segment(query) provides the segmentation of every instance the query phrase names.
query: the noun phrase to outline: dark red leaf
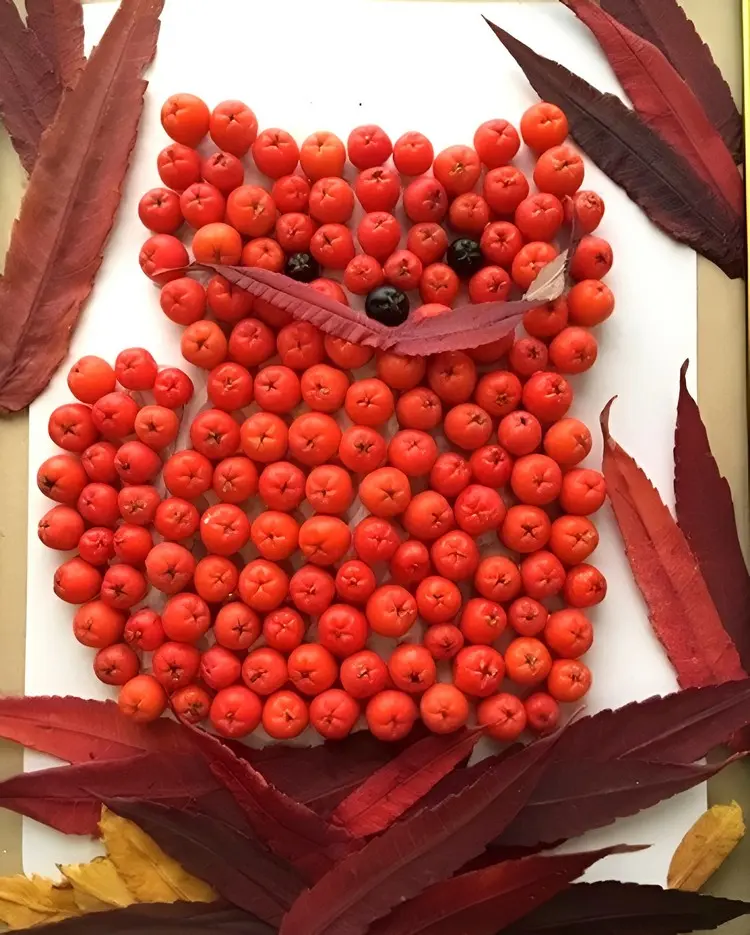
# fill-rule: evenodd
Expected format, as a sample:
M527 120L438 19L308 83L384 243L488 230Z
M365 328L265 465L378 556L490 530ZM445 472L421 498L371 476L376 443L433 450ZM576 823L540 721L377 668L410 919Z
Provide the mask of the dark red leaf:
M707 896L639 884L608 881L593 883L578 883L561 892L550 901L505 930L502 935L605 935L679 935L700 930L711 930L732 919L750 913L750 903Z
M703 757L736 731L750 724L750 678L715 686L679 691L662 698L658 697L632 703L615 710L605 710L591 716L582 717L568 727L553 752L552 760L574 762L585 759L637 759L658 762L689 764Z
M155 53L162 0L123 0L73 89L64 95L54 121L43 136L5 261L5 274L0 283L0 410L16 411L25 407L42 390L67 352L70 337L81 309L90 292L116 212L142 108L146 83L141 76Z
M372 839L364 848L341 861L313 887L303 893L283 920L279 935L364 935L372 922L386 915L396 905L449 876L482 851L491 840L499 835L521 808L541 776L557 738L553 737L531 744L512 757L494 759L494 766L474 782L468 782L462 791L430 809L424 809L392 826L381 835Z
M102 801L115 797L184 806L195 798L213 792L221 787L200 756L168 753L147 753L127 759L105 760L20 774L0 783L0 806L13 810L69 834L96 835Z
M641 120L681 154L695 171L739 214L744 213L744 186L732 155L690 88L668 60L656 46L631 31L590 0L562 0L594 34Z
M5 125L14 147L26 171L30 172L36 159L42 133L52 122L60 100L61 88L52 64L43 51L34 33L25 27L15 0L0 0L0 117Z
M541 843L551 845L560 840L577 837L587 831L609 825L619 818L630 816L710 779L732 760L709 765L654 763L630 758L625 760L605 760L598 758L556 761L539 782L521 811L497 840L501 846L534 846Z
M731 490L727 481L721 474L711 451L707 433L697 404L688 392L685 379L687 361L681 370L674 453L675 457L674 481L677 522L698 562L703 577L723 625L736 647L745 671L750 670L750 578L740 545Z
M187 871L211 884L222 897L271 925L278 925L283 914L295 900L304 885L293 869L273 855L257 840L211 814L200 811L200 801L192 809L177 809L151 803L112 800L108 806L119 815L133 821L157 842L164 851L178 861Z
M121 909L115 909L94 913L52 924L36 926L36 932L42 935L210 935L274 935L275 929L244 911L220 902L207 904L177 902L170 904L137 904Z
M157 751L187 752L193 750L193 745L186 728L171 720L161 719L151 724L141 725L121 714L116 703L111 701L102 702L68 696L64 697L0 697L0 737L72 763L84 763L93 760L108 760L130 756L150 750Z
M637 850L641 847L616 846L594 851L555 855L540 855L498 863L480 870L461 874L426 889L418 896L396 907L389 916L371 927L370 935L455 935L459 932L469 932L473 935L493 935L538 907L566 888L590 866L610 854Z
M292 747L280 744L254 750L240 743L228 743L231 749L258 769L272 785L323 815L328 815L339 803L376 770L390 761L402 751L428 734L418 724L403 742L386 743L377 739L367 730L358 731L341 741L327 742L311 747Z
M633 32L641 36L661 50L696 95L713 124L722 136L737 163L743 160L743 132L742 119L729 88L713 58L709 47L703 42L694 25L676 0L600 0L601 6Z
M255 267L208 266L235 285L251 294L287 311L297 319L306 320L324 332L361 345L408 355L420 354L424 355L479 346L503 338L518 325L524 313L540 304L538 300L487 303L462 306L442 315L416 322L412 318L399 327L386 327L363 313L321 294L307 285L297 282L282 274Z
M52 63L61 85L72 88L84 64L83 46L84 34L82 0L26 0L27 24L35 35L48 60Z
M333 822L346 828L351 834L362 837L378 833L389 826L413 805L418 802L442 779L470 754L483 732L481 727L448 735L435 735L426 738L403 751L400 755L374 773L336 808L331 817Z
M634 460L610 437L608 425L611 401L602 412L601 423L604 442L603 468L608 494L636 583L644 597L654 632L664 647L682 687L709 685L746 676L737 651L722 623L688 543L656 490Z
M279 856L288 860L308 879L317 879L355 847L355 841L344 828L336 827L310 809L274 787L248 762L239 758L214 736L195 728L192 733L196 744L204 756L212 774L231 792L256 835Z
M669 145L643 123L638 116L613 95L604 94L554 61L544 58L494 24L489 23L494 32L517 62L540 97L556 104L566 112L572 136L588 156L645 211L652 221L677 240L687 244L714 262L731 278L742 278L745 268L745 237L743 216L731 210Z

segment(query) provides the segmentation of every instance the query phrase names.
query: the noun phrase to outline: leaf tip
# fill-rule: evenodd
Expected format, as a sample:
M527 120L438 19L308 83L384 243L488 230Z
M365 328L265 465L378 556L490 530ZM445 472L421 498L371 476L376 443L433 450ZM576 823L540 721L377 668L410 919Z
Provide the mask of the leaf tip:
M604 406L600 414L600 426L605 444L609 444L611 441L611 437L609 427L609 422L611 409L615 401L618 398L615 394Z

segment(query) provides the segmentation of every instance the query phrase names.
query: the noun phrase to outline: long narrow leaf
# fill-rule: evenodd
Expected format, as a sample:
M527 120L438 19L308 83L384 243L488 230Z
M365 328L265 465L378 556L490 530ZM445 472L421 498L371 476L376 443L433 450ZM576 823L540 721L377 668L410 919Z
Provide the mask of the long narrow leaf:
M217 935L275 935L276 929L247 912L221 903L204 904L179 902L170 904L138 904L124 908L87 914L82 917L48 925L34 926L35 935L206 935L211 932Z
M51 124L60 101L61 87L52 63L46 56L33 32L24 25L15 0L0 0L0 115L24 168L30 173L36 159L42 133Z
M373 926L370 935L455 935L459 932L469 932L473 935L491 935L526 915L566 888L589 867L601 859L612 854L640 850L640 847L616 846L600 850L560 855L538 855L515 860L504 861L482 869L457 875L425 890L420 895L395 908L389 916Z
M0 783L0 806L24 814L67 834L96 835L103 801L116 797L183 806L195 798L213 792L221 787L204 762L197 756L176 755L172 753L148 753L127 759L101 760L20 774Z
M688 932L711 930L726 922L750 913L750 903L664 889L654 886L609 881L594 883L576 883L518 922L503 931L503 935L608 935L683 935Z
M709 765L654 763L636 759L619 760L583 759L555 763L534 790L522 810L496 842L502 846L532 847L541 844L553 845L558 841L574 838L588 831L609 825L617 819L633 815L712 778L732 760Z
M141 76L154 55L163 0L123 0L72 91L65 94L54 122L44 136L13 233L0 290L0 410L21 410L42 390L67 351L70 336L82 306L90 292L115 215L142 108L146 83Z
M727 481L722 475L712 454L706 430L698 406L688 391L685 378L688 362L681 369L674 452L675 462L674 486L677 522L700 566L700 570L724 627L734 642L745 671L750 670L750 578L740 545L731 490Z
M744 221L742 215L730 209L670 146L648 127L614 95L603 94L579 77L557 63L539 55L499 27L489 23L493 31L517 62L540 97L556 104L566 112L572 136L588 156L645 211L652 221L678 241L685 243L714 262L731 278L741 278L745 269Z
M668 60L656 46L631 31L590 0L562 0L592 31L641 119L686 159L692 168L739 214L744 213L744 186L732 155L692 91Z
M423 797L460 762L468 757L482 734L481 728L445 736L437 735L428 737L409 748L373 774L338 806L331 816L333 822L346 828L352 835L365 836L381 832Z
M713 58L707 44L703 42L694 25L676 0L600 0L602 8L635 33L648 40L662 51L699 99L713 124L723 137L736 162L740 163L743 158L743 132L742 119L729 88Z
M65 87L72 87L77 79L84 64L83 44L84 38L83 13L82 0L26 0L27 24L36 37L47 58L52 64L60 82Z
M211 884L221 896L271 925L277 925L302 888L302 882L287 864L277 859L256 840L212 814L193 809L176 809L148 803L113 800L109 806L118 814L133 821L189 872Z
M608 425L611 401L602 412L601 423L604 442L603 471L607 484L608 495L625 545L626 553L636 582L643 595L654 631L662 643L683 687L707 685L745 677L744 671L735 646L724 628L687 541L654 487L632 458L611 438Z
M121 757L129 757L145 751L190 752L193 748L188 729L173 721L162 718L151 724L139 724L123 715L115 702L88 700L70 696L32 697L7 697L0 697L0 738L16 742L28 748L51 755L71 763L87 763L93 760L109 760Z

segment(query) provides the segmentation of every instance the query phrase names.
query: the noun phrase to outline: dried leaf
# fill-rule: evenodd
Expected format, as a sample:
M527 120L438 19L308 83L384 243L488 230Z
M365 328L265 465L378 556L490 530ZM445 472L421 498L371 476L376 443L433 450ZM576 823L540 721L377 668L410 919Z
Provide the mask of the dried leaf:
M535 846L543 843L551 846L559 841L577 837L587 831L607 826L619 818L630 816L710 779L733 760L707 765L656 763L637 759L607 760L594 758L555 762L534 789L524 807L496 842L502 846Z
M672 146L709 185L740 215L744 212L744 186L732 155L692 91L668 60L656 46L631 31L590 0L562 0L594 34L641 120Z
M675 462L674 484L676 519L697 561L711 597L724 627L736 646L742 664L746 671L750 668L750 578L740 545L731 490L727 481L721 474L711 451L707 433L697 404L688 391L685 378L687 367L686 361L681 370L674 452Z
M34 935L209 935L275 935L276 930L244 911L222 903L202 904L184 903L166 904L137 904L127 908L91 914L78 919L37 928Z
M609 881L593 883L576 883L513 925L502 931L504 935L617 935L678 935L699 930L712 930L727 921L750 913L750 903L666 890L656 886Z
M110 908L123 908L136 902L136 898L130 890L110 858L106 857L98 857L86 864L60 865L59 869L63 876L72 887L75 901L78 908L83 912L101 911Z
M134 822L189 872L211 884L222 897L272 925L278 925L284 912L289 908L303 887L303 882L289 865L275 857L258 842L215 816L190 809L180 810L147 803L128 802L123 800L111 803L118 813Z
M737 651L722 623L688 543L655 489L633 459L611 438L608 427L610 402L602 412L601 423L604 440L603 472L606 480L608 494L636 583L643 595L654 632L664 647L682 687L709 685L746 676Z
M247 760L240 759L214 736L196 728L193 732L194 740L206 759L212 773L232 794L254 832L274 853L288 860L308 879L317 879L355 847L355 841L345 829L336 827L307 807L273 787Z
M588 156L643 209L654 223L680 242L687 244L714 262L731 278L742 278L745 268L744 217L733 211L705 185L684 160L614 95L604 94L557 63L541 56L503 30L488 21L489 25L522 69L539 96L560 106L567 115L572 136Z
M420 354L424 355L479 346L502 338L517 326L525 312L540 305L540 299L519 300L512 302L494 302L462 306L442 315L420 321L409 320L398 327L388 327L347 306L281 274L255 267L212 266L208 267L257 298L261 298L290 313L297 319L308 321L325 332L358 344L407 355Z
M383 831L412 806L424 797L443 777L447 775L463 760L469 756L483 732L481 727L448 735L433 735L404 750L401 754L375 772L340 804L330 817L333 822L346 828L351 834L362 837Z
M47 922L58 922L79 915L72 888L66 884L59 885L48 879L35 875L28 877L18 875L9 877L0 878L0 920L11 929L21 929Z
M24 168L30 173L36 159L42 134L53 121L61 96L61 87L51 62L46 56L33 32L24 25L15 0L0 0L0 115Z
M617 846L600 850L568 854L534 856L498 863L483 869L458 875L426 889L418 896L396 907L389 916L371 927L370 935L454 935L458 932L469 932L473 935L493 935L556 895L600 859L612 854L641 850L639 846Z
M742 809L735 801L729 805L716 805L708 809L690 828L676 849L669 866L667 884L669 888L692 892L696 892L722 864L746 833Z
M553 762L580 759L640 759L654 762L691 763L701 758L735 732L750 723L750 678L713 686L679 691L663 697L656 697L580 718L568 727L558 743L552 757Z
M132 894L141 902L212 902L217 895L208 884L185 871L179 863L167 854L137 825L103 807L99 828L108 857Z
M86 763L92 760L109 760L121 757L129 757L145 751L187 752L193 749L189 733L182 725L167 719L161 719L149 724L141 725L122 715L114 701L97 701L68 696L64 697L0 697L0 737L72 763Z
M494 766L474 782L467 782L462 791L430 809L424 809L392 826L381 835L372 839L364 848L341 861L312 888L302 893L282 921L280 935L359 935L364 935L371 923L385 915L396 905L415 896L427 887L446 878L484 850L489 841L498 836L524 804L545 768L557 737L552 737L529 745L514 756L493 758Z
M27 25L34 33L46 57L53 66L62 86L72 88L84 65L83 42L84 36L82 0L26 0Z
M126 760L97 761L20 774L0 784L0 805L33 818L65 833L74 834L96 834L102 800L116 796L125 798L160 802L172 805L185 805L195 797L215 791L220 785L200 757L183 755L148 753Z
M698 98L710 120L721 135L737 163L743 160L743 134L742 119L729 88L713 58L709 46L703 42L694 25L676 0L600 0L601 6L633 32L641 36L660 49Z
M241 743L226 742L228 746L239 756L247 759L274 786L323 815L327 815L348 795L376 770L427 735L420 725L416 726L405 740L397 743L387 743L379 740L366 730L358 731L341 741L327 742L312 747L294 747L278 744L259 749L252 749Z
M18 411L26 406L42 390L67 351L71 331L90 292L114 218L137 129L146 84L141 75L154 55L163 0L123 0L73 89L64 95L55 119L43 137L7 253L4 277L0 283L0 307L3 316L0 331L0 410Z

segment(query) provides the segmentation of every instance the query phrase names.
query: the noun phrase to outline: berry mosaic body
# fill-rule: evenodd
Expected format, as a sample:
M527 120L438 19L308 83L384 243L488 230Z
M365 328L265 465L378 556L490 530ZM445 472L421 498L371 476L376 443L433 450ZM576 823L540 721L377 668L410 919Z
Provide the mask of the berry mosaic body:
M54 592L73 606L72 635L95 651L94 670L103 683L118 687L120 709L142 722L168 710L194 723L207 719L222 736L242 737L261 729L274 740L291 740L311 725L323 738L340 739L363 724L382 740L402 739L420 718L436 734L479 722L497 742L556 729L563 704L583 699L593 678L583 658L595 636L587 614L606 594L606 580L591 562L599 538L592 516L605 500L603 476L583 464L593 445L589 429L575 417L574 393L598 354L595 331L614 311L614 296L602 280L612 265L612 248L595 232L605 211L599 195L582 189L585 164L567 140L567 121L558 107L542 102L521 115L519 127L495 118L478 127L473 140L435 154L427 136L412 130L393 142L379 126L356 127L345 142L327 131L298 143L282 129L262 130L249 106L229 100L210 110L201 99L182 93L164 103L161 122L173 141L158 155L161 184L142 197L138 214L149 232L138 261L159 288L160 310L182 328L181 351L187 362L206 371L206 404L188 427L189 448L175 450L184 408L195 392L190 376L178 368L161 368L146 348L126 348L112 364L92 355L75 362L67 380L74 399L50 416L49 437L63 450L39 466L38 487L56 504L40 519L38 536L50 548L73 553L55 571ZM563 297L525 313L521 329L494 344L422 358L380 352L334 337L214 275L185 273L191 263L241 265L284 273L390 327L415 315L446 315L462 296L475 303L519 298L558 252L573 219L580 238L569 266L572 285ZM511 162L524 144L538 157L530 180ZM250 162L268 179L265 185L244 184ZM217 149L204 157L195 148L208 136Z

